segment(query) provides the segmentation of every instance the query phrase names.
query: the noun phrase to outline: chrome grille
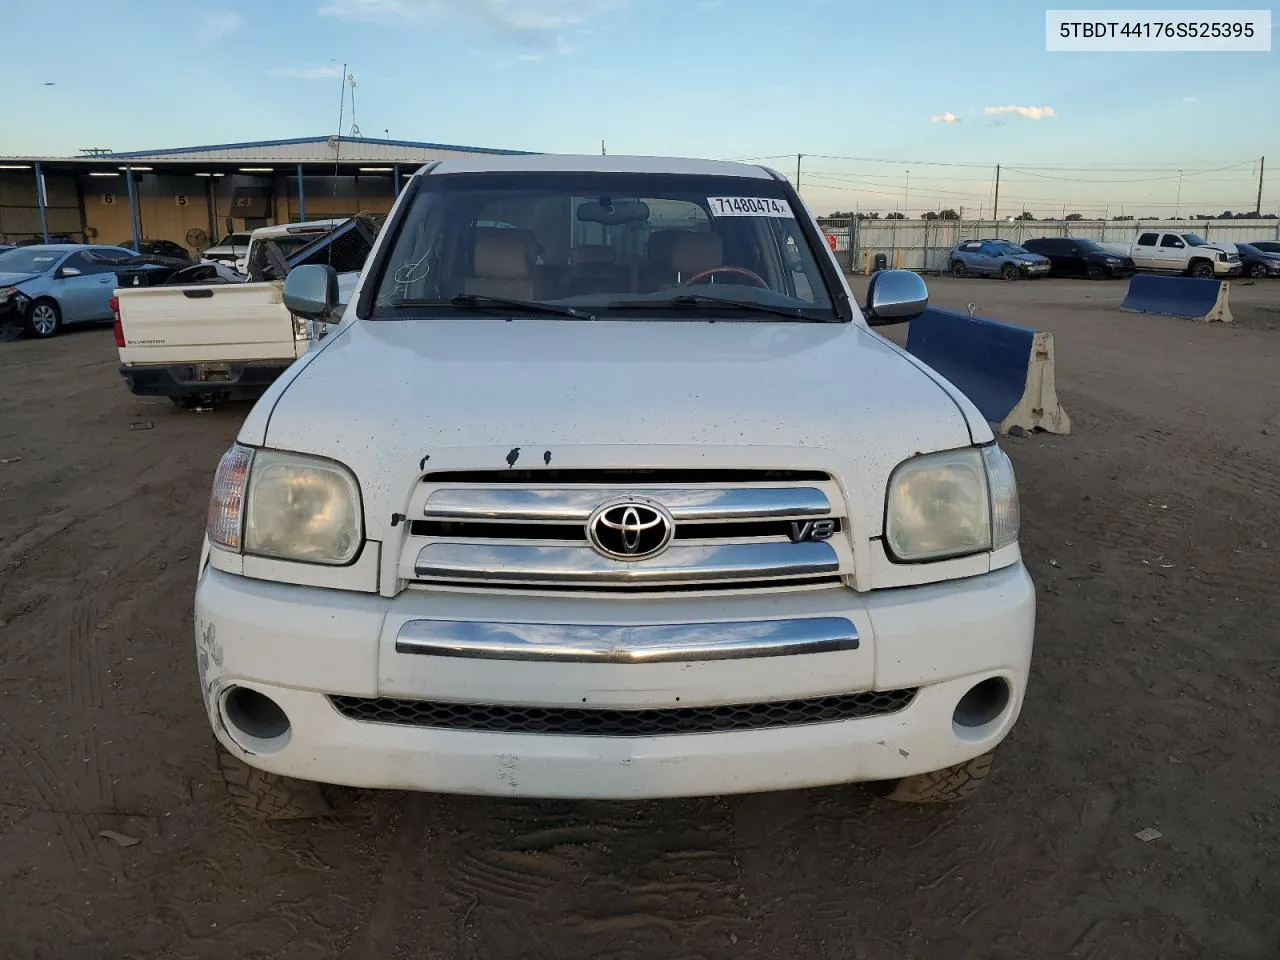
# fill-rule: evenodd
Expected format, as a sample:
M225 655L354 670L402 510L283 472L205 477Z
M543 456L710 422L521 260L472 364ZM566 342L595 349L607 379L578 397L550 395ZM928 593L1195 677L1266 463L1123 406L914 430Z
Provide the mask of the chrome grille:
M523 471L507 482L504 474L440 474L427 476L408 509L408 535L400 567L402 579L413 582L501 588L612 590L765 589L793 583L811 585L836 582L850 571L851 556L844 533L843 499L835 482L820 473L652 471ZM587 528L594 512L604 504L631 496L661 504L674 526L669 546L650 559L608 557L594 548ZM825 520L830 539L795 541L793 525Z
M917 691L913 689L875 691L775 702L717 706L637 709L537 707L447 702L406 699L333 696L329 699L341 715L352 720L439 729L571 736L636 737L722 732L836 722L893 714L909 706Z

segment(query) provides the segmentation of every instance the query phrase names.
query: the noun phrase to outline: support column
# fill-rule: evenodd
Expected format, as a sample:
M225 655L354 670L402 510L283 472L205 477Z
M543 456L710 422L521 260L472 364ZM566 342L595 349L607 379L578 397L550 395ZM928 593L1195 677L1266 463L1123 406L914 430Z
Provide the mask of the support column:
M305 208L304 173L302 164L297 164L297 175L298 213L298 221L306 221Z
M401 192L402 182L400 166L398 163L393 166L393 178L394 182L393 189L393 196L397 198Z
M47 201L43 173L40 162L36 160L34 165L35 181L42 236L45 244L49 244L49 235L47 217Z
M140 242L138 221L136 188L131 167L125 167L125 174L127 181L127 186L133 246L135 252L140 251Z

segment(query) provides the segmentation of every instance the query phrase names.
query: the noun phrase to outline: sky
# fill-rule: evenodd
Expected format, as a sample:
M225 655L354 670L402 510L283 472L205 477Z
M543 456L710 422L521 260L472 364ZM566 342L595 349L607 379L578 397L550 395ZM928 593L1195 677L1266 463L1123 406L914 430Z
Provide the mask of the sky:
M564 153L608 153L760 159L795 178L799 154L801 193L816 212L963 209L966 217L992 211L995 164L1001 164L1000 212L1171 215L1254 209L1260 157L1271 151L1274 174L1264 186L1263 211L1280 208L1280 72L1275 53L1046 53L1045 6L1018 0L908 4L869 0L222 0L62 0L55 4L0 0L0 34L40 42L6 43L0 155L67 155L92 146L126 150L325 135L337 131L344 62L355 79L355 120L363 136ZM1164 3L1126 7L1204 9L1208 3ZM351 130L351 100L347 97L343 133Z

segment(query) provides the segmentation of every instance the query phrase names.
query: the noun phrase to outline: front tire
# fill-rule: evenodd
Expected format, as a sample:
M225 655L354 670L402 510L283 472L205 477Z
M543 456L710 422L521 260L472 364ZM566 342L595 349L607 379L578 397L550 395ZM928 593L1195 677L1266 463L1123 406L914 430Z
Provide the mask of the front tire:
M966 278L967 272L965 265L960 261L953 261L951 265L951 273L954 278L959 279Z
M1249 274L1250 278L1259 279L1264 278L1268 272L1265 266L1260 263L1255 263L1250 267Z
M321 784L272 774L248 765L232 754L219 743L216 747L220 772L232 801L242 813L257 820L288 820L313 819L334 813L334 809Z
M43 339L52 337L61 331L62 323L60 309L55 301L48 299L40 299L33 302L29 308L26 320L26 327L29 334L34 337Z
M1019 279L1019 268L1012 264L1006 264L1001 268L1000 275L1004 281L1015 281Z
M1093 281L1101 281L1106 279L1107 273L1104 267L1100 264L1092 263L1087 266L1086 276Z
M1204 279L1211 279L1214 275L1214 271L1212 263L1202 260L1194 263L1190 268L1190 272L1193 277Z
M990 752L965 762L940 770L889 781L880 781L868 785L872 791L883 798L902 803L954 803L963 801L975 795L983 786L992 766L994 752Z

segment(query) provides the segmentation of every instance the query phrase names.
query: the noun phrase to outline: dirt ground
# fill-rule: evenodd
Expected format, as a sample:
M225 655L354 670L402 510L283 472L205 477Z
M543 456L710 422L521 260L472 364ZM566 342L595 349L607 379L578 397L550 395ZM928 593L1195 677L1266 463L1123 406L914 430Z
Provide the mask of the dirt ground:
M369 796L333 822L263 826L235 815L218 782L194 670L191 599L208 488L217 458L232 440L245 408L191 414L129 396L118 375L110 332L90 329L47 342L0 343L0 953L4 960L154 958L701 960L907 958L1274 958L1280 955L1280 768L1273 763L1280 710L1277 617L1280 601L1280 284L1235 285L1233 327L1119 313L1123 283L955 281L930 280L935 302L1054 331L1059 392L1075 426L1070 437L1036 435L1005 441L1020 474L1024 554L1040 590L1037 649L1026 707L983 795L959 808L899 808L850 787L675 803L543 803L396 794ZM1163 834L1147 844L1133 836L1148 827Z

